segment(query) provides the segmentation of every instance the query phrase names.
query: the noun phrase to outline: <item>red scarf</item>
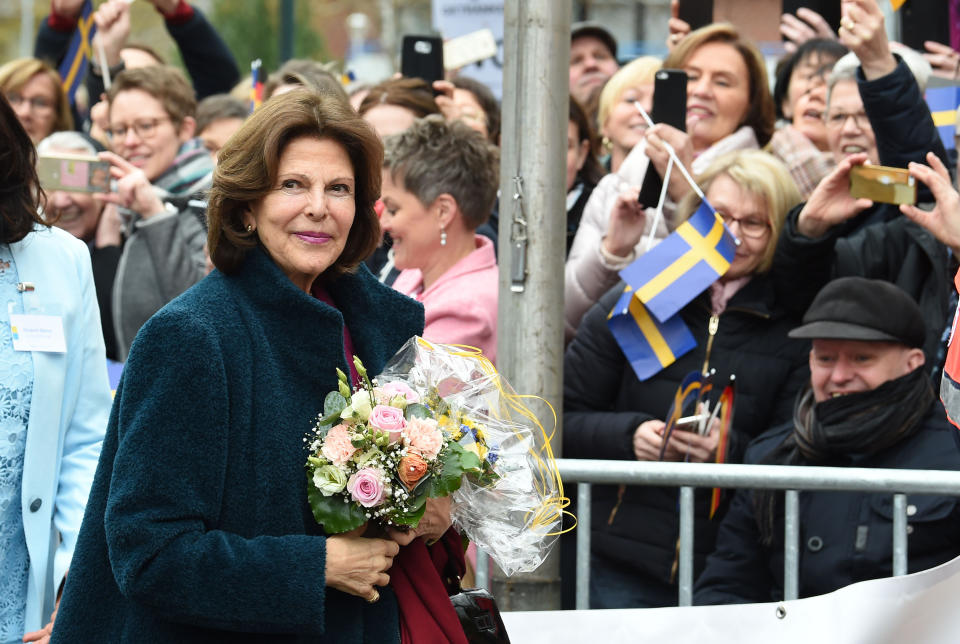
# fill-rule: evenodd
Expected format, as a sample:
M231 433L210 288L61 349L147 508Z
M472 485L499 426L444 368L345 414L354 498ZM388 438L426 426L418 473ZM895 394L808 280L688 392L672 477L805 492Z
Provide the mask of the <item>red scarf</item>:
M452 572L461 577L465 571L465 566L460 535L451 527L441 539L447 544L439 542L428 548L423 538L417 538L409 545L401 548L389 572L392 587L396 595L399 607L401 644L467 644L467 640L448 595L444 575Z

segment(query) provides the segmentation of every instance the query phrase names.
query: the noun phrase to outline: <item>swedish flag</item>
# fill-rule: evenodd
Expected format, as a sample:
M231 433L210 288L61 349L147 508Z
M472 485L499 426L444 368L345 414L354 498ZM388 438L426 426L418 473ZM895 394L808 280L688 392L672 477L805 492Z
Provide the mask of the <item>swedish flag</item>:
M949 150L955 148L955 128L957 109L960 104L960 87L952 86L928 89L925 94L925 99L930 110L934 123L939 133L945 149Z
M655 374L695 347L697 343L679 315L661 323L651 316L643 304L636 298L632 289L628 286L609 315L608 326L639 380L643 381Z
M92 56L92 40L96 30L93 18L92 0L86 0L83 5L77 27L71 40L68 51L59 68L59 72L64 90L68 97L70 104L74 104L76 91L85 77L87 66L87 62Z
M636 296L661 323L668 320L728 270L736 250L736 241L723 224L722 220L704 198L696 212L670 235L653 248L642 255L629 266L620 272L621 278L635 290Z

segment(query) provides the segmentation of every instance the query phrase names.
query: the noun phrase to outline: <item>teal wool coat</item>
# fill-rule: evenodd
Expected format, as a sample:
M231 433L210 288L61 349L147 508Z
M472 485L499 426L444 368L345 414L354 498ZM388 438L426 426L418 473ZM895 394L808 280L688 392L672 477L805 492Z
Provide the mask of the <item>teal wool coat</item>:
M326 283L339 311L297 289L261 249L255 249L235 276L215 272L159 311L137 335L117 392L100 460L54 630L53 642L164 642L399 642L397 602L389 588L374 605L325 585L325 537L306 504L305 434L312 426L326 392L336 389L336 366L348 373L343 342L344 319L356 352L374 375L408 338L423 331L423 306L379 284L366 268Z

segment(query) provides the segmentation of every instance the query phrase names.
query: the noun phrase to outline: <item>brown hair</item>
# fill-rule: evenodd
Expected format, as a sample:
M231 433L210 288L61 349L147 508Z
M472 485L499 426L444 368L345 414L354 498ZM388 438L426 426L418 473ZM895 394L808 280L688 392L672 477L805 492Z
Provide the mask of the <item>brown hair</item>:
M31 79L36 75L45 75L52 81L55 88L55 111L56 115L51 132L74 130L74 123L68 100L62 86L62 81L57 71L44 61L34 58L21 58L7 63L0 67L0 90L6 94L19 90Z
M187 116L194 117L197 105L194 90L182 73L178 69L168 66L157 65L139 68L126 69L117 75L108 92L108 102L112 104L119 93L132 90L142 90L159 101L175 126L179 126Z
M38 201L42 202L44 198L35 167L36 152L33 144L6 98L0 93L0 188L0 243L13 243L21 240L34 229L36 224L49 225L40 215L38 209Z
M294 85L300 85L321 94L331 95L348 102L349 98L342 84L334 74L332 65L305 59L292 59L285 62L278 71L270 75L264 87L264 100L271 98L279 86L287 84Z
M377 134L346 102L331 96L324 96L305 89L297 89L272 98L255 111L221 150L208 200L208 246L213 264L224 273L236 272L249 251L257 245L257 237L244 229L243 214L275 187L280 160L287 145L295 139L303 137L333 140L344 147L351 161L355 177L355 217L342 253L328 270L335 274L351 272L380 244L380 228L374 205L380 194L383 149Z
M413 112L417 119L432 114L439 114L440 111L433 96L432 90L426 82L418 78L399 78L384 81L372 87L359 106L358 112L361 116L376 106L384 104L393 105L405 108Z
M595 154L597 146L596 136L591 126L585 111L576 99L571 95L569 101L569 121L576 126L578 143L585 141L589 143L588 153L579 174L583 181L590 185L596 186L606 173Z
M683 38L664 61L663 69L683 69L693 53L703 45L716 42L730 44L740 55L748 71L749 89L748 108L739 126L748 125L754 130L758 143L761 147L767 144L772 136L775 122L775 107L768 83L766 68L762 55L754 44L740 35L736 28L730 23L715 23L696 30Z

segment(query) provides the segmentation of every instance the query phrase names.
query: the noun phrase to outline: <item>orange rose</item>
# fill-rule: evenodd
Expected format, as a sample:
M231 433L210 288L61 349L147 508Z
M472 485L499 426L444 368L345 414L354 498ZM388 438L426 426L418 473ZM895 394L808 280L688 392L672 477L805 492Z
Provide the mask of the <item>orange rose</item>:
M428 469L428 464L422 457L416 454L410 454L401 458L398 469L398 475L401 481L408 489L412 489L416 484L426 473Z

